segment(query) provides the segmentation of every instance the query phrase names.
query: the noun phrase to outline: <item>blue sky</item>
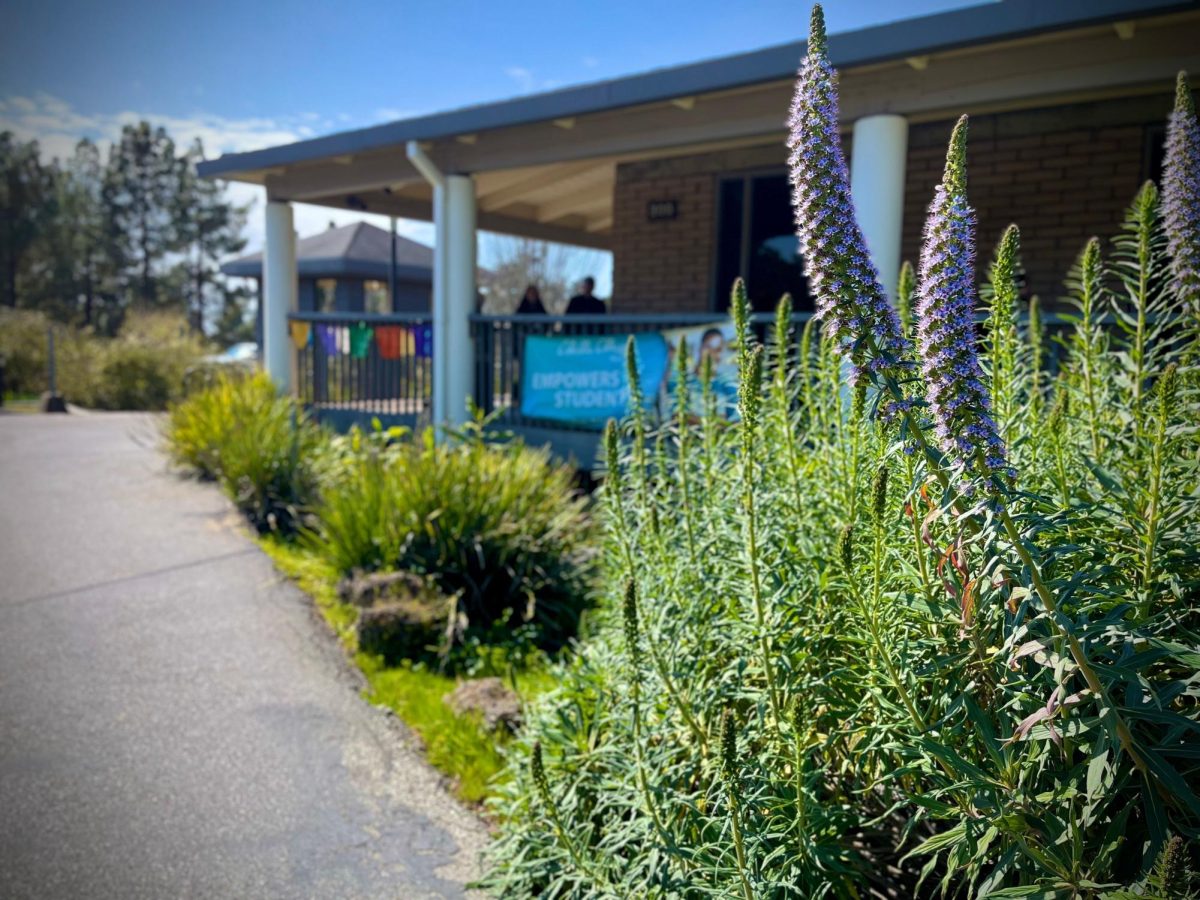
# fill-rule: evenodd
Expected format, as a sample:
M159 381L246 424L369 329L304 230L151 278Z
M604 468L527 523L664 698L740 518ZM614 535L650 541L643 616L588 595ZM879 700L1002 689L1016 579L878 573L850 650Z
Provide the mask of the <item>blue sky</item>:
M105 143L127 122L142 118L166 125L182 142L201 136L210 155L265 146L409 116L648 70L800 39L807 33L808 4L775 0L743 4L712 0L612 0L606 3L573 3L542 0L403 2L295 0L291 2L146 0L7 0L0 37L0 126L41 140L47 154L64 154L83 135ZM835 32L972 4L961 0L834 0L825 4L828 28ZM297 223L302 233L330 216L323 210L303 210ZM414 225L405 230L421 238L427 231ZM252 220L251 243L257 243L259 230Z

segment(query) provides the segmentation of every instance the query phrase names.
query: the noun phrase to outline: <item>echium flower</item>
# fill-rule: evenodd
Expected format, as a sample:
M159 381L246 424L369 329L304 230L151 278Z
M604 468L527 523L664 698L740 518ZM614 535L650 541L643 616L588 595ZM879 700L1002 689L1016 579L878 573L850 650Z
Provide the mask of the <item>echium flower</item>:
M926 386L926 396L934 422L937 443L952 466L965 476L974 473L1012 478L1005 447L991 416L989 396L977 354L974 318L976 298L975 275L975 215L966 197L966 152L967 116L957 122L950 141L942 183L937 186L927 219L921 254L917 303L917 344Z
M1177 78L1175 105L1168 122L1162 184L1162 206L1176 291L1196 313L1200 313L1200 127L1192 94L1189 88L1186 72L1180 71Z
M837 342L853 363L852 382L866 384L863 376L898 371L907 349L896 314L889 304L856 219L851 197L848 173L839 133L836 73L828 58L823 14L820 5L813 6L807 52L799 73L789 120L789 163L800 253L826 334Z

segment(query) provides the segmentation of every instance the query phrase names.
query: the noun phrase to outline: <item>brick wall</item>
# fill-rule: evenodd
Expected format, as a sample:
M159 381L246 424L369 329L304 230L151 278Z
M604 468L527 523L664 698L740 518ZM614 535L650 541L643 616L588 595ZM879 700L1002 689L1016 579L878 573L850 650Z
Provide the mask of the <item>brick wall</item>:
M716 187L718 174L781 165L783 148L772 146L619 165L614 192L613 246L614 264L613 311L622 313L701 312L712 309L712 285L716 231ZM659 200L677 200L678 214L673 220L649 221L647 213L648 203Z
M614 201L613 234L618 237L614 246L613 311L625 313L666 312L707 308L715 216L713 176L700 174L645 178L632 177L624 166L618 170ZM669 220L649 221L646 210L650 202L673 199L677 204L677 216Z
M1022 232L1022 255L1030 291L1050 302L1064 294L1063 281L1086 241L1095 234L1105 242L1118 232L1123 214L1145 175L1146 125L1158 121L1170 98L1141 100L1135 110L1118 104L1102 110L1097 103L1055 111L1056 115L1022 113L972 118L968 149L968 191L978 216L979 275L983 277L998 238L1008 224L1016 221ZM953 121L917 125L910 129L902 254L916 265L925 211L943 169L945 148Z
M984 273L999 234L1013 220L1021 226L1024 261L1030 290L1049 301L1060 296L1065 275L1085 242L1093 233L1106 240L1117 232L1124 211L1145 174L1146 125L1164 122L1172 97L1154 95L1022 112L973 117L969 145L969 190L979 217L980 275ZM709 311L712 302L717 182L721 174L785 167L786 152L781 142L770 146L619 165L614 193L614 312ZM940 176L952 120L912 125L910 129L902 254L916 264L924 213ZM647 203L667 199L679 201L677 219L648 222Z

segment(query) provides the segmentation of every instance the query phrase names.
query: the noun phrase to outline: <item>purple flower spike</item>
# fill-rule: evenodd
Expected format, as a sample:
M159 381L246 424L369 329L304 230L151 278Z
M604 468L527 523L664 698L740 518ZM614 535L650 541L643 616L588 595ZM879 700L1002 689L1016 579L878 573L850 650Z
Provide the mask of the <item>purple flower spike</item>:
M814 5L807 54L800 69L789 121L789 162L799 245L808 279L826 335L835 340L853 363L852 381L857 384L876 374L898 374L908 346L901 334L898 317L887 300L855 216L838 125L838 102L834 70L828 58L822 7Z
M1176 290L1194 312L1200 313L1200 128L1192 95L1188 85L1186 71L1178 73L1175 106L1168 120L1166 151L1162 180L1163 184L1162 205Z
M1006 449L990 413L990 401L976 350L974 316L976 296L975 279L975 215L966 197L966 152L967 116L957 122L950 141L943 181L936 189L925 227L917 295L917 343L926 386L926 396L934 422L937 444L954 468L967 478L974 473L1011 479L1015 474L1008 466Z

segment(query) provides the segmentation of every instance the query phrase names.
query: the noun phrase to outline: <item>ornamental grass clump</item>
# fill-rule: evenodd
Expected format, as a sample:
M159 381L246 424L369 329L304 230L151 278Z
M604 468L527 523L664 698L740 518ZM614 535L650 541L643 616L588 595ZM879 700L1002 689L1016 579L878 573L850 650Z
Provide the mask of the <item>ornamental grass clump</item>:
M556 651L574 637L591 599L591 574L594 557L586 499L574 488L572 468L552 461L548 452L513 441L498 443L486 440L481 425L471 423L455 440L436 443L432 429L415 436L355 433L339 442L342 451L327 467L307 542L342 574L399 569L424 577L453 603L447 624L447 650L473 639L499 640L515 629L524 629L538 646Z
M801 122L791 146L808 275L821 298L822 338L807 324L795 343L786 300L764 347L752 335L741 284L732 293L742 390L737 421L720 419L703 376L698 422L685 391L657 424L640 413L606 431L604 576L609 602L595 636L559 669L559 687L531 707L492 809L501 825L485 886L505 897L1188 897L1197 891L1195 842L1200 826L1200 383L1200 339L1172 266L1200 246L1200 232L1170 243L1165 202L1152 184L1139 191L1114 242L1089 241L1068 284L1073 304L1053 378L1042 322L1015 292L1020 234L1006 231L979 311L974 275L973 218L966 196L965 122L956 131L933 203L912 308L915 348L878 337L889 328L870 279L834 286L858 257L848 194L836 177L816 179L815 166L840 159L835 130L818 126L836 101L818 13L797 96ZM1196 160L1176 154L1170 178L1195 178Z

